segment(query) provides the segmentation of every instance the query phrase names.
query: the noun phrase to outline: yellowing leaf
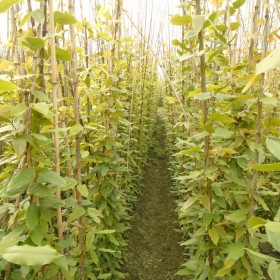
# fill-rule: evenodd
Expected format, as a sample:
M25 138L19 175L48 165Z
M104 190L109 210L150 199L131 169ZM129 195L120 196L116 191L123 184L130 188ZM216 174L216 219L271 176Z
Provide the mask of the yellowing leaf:
M8 92L12 91L19 88L18 87L18 86L9 81L7 81L0 79L0 94L4 92Z
M218 232L215 228L215 227L210 229L209 228L208 233L213 243L216 245L218 244L219 240L220 236L219 238L219 234Z
M216 274L216 277L222 277L230 273L233 265L235 264L235 261L228 259L226 259L224 265L224 267L218 270Z
M71 24L75 24L77 21L77 19L71 14L65 12L63 13L64 12L55 11L54 13L54 17L55 23L56 23L64 25Z
M248 221L248 225L250 229L256 229L263 226L267 223L267 221L258 217L254 216L253 216L249 218Z
M244 93L257 82L258 79L259 81L260 76L258 75L254 75L249 81L244 88L243 87L242 93Z
M187 200L184 204L182 208L183 211L186 210L196 202L197 198L195 197L191 197L191 198Z
M280 142L267 138L266 141L266 145L269 151L279 160L280 160Z
M56 48L56 59L58 60L67 61L71 61L72 59L72 58L71 54L67 51L61 48L57 47Z
M83 126L79 124L76 124L78 125L73 125L75 126L71 127L69 131L70 135L75 135L79 133L83 130Z
M23 0L1 0L0 3L0 13L3 13L7 11L12 5L20 3Z
M253 165L250 167L258 171L268 172L279 171L280 171L280 162L271 164L265 164Z
M212 120L224 123L226 123L230 124L236 122L236 120L232 118L222 114L218 113L213 113L212 116Z
M193 16L192 21L192 26L194 30L194 31L197 35L202 29L205 21L205 16L203 15L195 15L197 16Z
M208 196L206 195L204 195L204 196L200 198L200 201L204 207L208 210L209 214L211 211L211 204Z
M200 149L200 147L198 146L196 146L189 149L185 150L184 150L180 152L180 155L190 155L195 153L199 151Z
M174 25L184 25L188 24L192 22L192 20L191 16L185 15L186 16L182 16L178 14L176 15L174 15L171 19L171 23Z
M280 46L279 46L275 49L266 57L259 63L256 66L256 75L259 75L265 72L273 69L280 65Z
M44 246L39 246L35 247L27 245L19 246L15 245L6 249L2 255L3 258L8 261L15 264L21 265L36 266L40 266L51 263L53 261L57 258L62 256L57 252L57 251L49 246L50 245Z
M235 154L238 152L233 149L229 148L215 148L211 150L211 153L216 153L231 154Z
M9 68L10 62L7 60L5 60L1 62L0 65L0 71L1 71L7 68L8 66Z

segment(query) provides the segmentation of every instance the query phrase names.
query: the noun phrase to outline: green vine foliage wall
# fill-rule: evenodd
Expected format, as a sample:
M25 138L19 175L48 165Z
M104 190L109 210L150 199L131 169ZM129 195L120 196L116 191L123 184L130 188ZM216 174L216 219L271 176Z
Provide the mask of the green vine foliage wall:
M3 51L6 55L1 58L0 100L1 142L1 191L0 270L0 279L120 279L124 277L121 268L125 243L123 235L129 226L129 218L138 188L152 124L149 120L154 118L156 103L148 92L152 89L155 98L157 94L157 77L154 60L144 48L131 38L123 38L119 35L117 10L122 1L117 2L115 7L95 7L97 24L93 27L86 21L79 21L73 14L73 1L64 2L59 11L54 9L53 1L37 1L38 9L32 10L31 1L4 1L0 2L0 13L9 13L11 22L11 36ZM95 42L96 51L89 53L89 42ZM19 11L28 10L26 15ZM77 38L70 40L73 33ZM139 50L143 55L139 60Z
M179 272L180 275L188 275L193 279L263 279L266 269L272 280L279 278L279 259L275 254L265 255L263 250L270 242L272 250L279 251L279 174L279 143L278 82L278 72L271 70L280 64L279 47L274 50L268 55L268 46L275 40L273 31L267 26L272 14L267 1L255 1L254 11L250 13L258 33L244 39L242 35L241 8L248 9L248 1L211 1L214 3L202 7L203 1L186 1L179 6L184 13L175 15L171 18L171 23L182 27L182 39L172 40L177 49L176 64L169 70L178 78L177 89L181 94L183 102L189 114L188 122L184 121L178 112L178 103L171 95L165 99L168 110L169 136L173 153L172 167L174 174L174 188L179 197L178 211L185 240L182 244L186 247L188 259ZM248 49L241 48L248 45Z

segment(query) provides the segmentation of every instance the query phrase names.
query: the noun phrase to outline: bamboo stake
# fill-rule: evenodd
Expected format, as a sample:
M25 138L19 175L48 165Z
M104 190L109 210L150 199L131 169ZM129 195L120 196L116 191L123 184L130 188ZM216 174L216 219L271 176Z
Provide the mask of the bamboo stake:
M205 56L204 54L200 56L201 88L203 93L207 91L206 82L206 69ZM210 165L210 137L209 135L204 138L204 168L207 169ZM203 124L206 125L208 120L208 108L207 101L202 101L201 104L203 116ZM211 182L208 178L207 181L207 195L209 200L210 206L210 213L212 209L212 189ZM199 46L199 50L201 53L204 49L204 38L203 31L200 31L198 35ZM214 259L213 254L213 250L211 249L210 248L208 256L208 260L210 268L212 268ZM196 13L197 15L201 15L201 2L200 0L196 0Z
M72 59L71 63L72 75L72 80L74 100L74 113L75 125L80 125L80 110L79 106L78 85L77 60L75 34L74 26L71 23L70 28L70 36L72 51ZM80 259L79 264L80 272L79 270L80 276L80 280L85 280L85 265L84 242L84 227L83 216L78 219L79 226L78 233L78 240L80 251ZM77 184L80 185L82 184L81 173L81 165L82 167L81 158L81 150L80 146L81 138L81 131L75 135L76 153L76 174ZM69 13L74 15L75 5L75 0L69 0ZM79 207L82 207L82 198L81 194L77 191L77 202Z
M257 107L257 120L256 139L256 143L259 144L261 143L262 131L262 121L263 107L261 99L263 97L263 93L264 81L265 74L262 74L260 82L260 91L258 96ZM254 212L255 202L255 194L257 190L258 185L259 173L257 170L254 170L253 173L252 181L249 196L249 217L253 216ZM265 19L265 24L263 36L262 51L262 57L265 58L267 53L267 46L269 31L269 6L266 0L265 2L266 6ZM259 164L259 151L255 149L254 162L255 165Z
M60 175L60 154L59 147L60 149L59 138L59 133L58 131L59 127L58 104L58 76L56 56L56 48L55 50L56 45L54 36L50 36L51 61L52 79L52 98L54 114L54 144L55 152L54 159L55 171ZM49 34L55 34L54 11L53 0L49 0ZM61 208L57 208L57 221L58 239L63 240L62 214ZM57 200L61 200L61 191L59 187L56 187L56 196Z

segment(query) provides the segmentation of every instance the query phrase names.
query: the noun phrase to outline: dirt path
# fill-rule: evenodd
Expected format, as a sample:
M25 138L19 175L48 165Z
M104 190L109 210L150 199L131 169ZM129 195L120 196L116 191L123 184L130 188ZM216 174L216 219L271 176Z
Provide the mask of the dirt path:
M175 229L179 227L177 220L177 215L175 212L175 198L170 192L171 181L168 169L168 160L166 156L165 145L164 128L161 121L158 121L153 138L153 146L149 152L149 158L145 168L142 190L142 194L136 205L135 214L131 221L132 228L128 235L127 259L124 268L130 275L126 280L163 280L165 279L172 280L187 279L175 275L184 261L182 249L179 244L182 240L182 236Z

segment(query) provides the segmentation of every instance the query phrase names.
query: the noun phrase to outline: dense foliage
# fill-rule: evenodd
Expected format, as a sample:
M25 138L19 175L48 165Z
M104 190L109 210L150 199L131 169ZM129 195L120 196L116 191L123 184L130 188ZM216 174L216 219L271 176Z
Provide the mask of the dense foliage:
M277 40L276 35L279 25L275 23L269 1L254 1L254 10L250 10L249 1L212 1L204 6L200 0L183 2L180 7L184 14L173 15L171 22L182 27L182 38L174 40L173 44L177 47L177 64L170 69L173 77L177 77L176 87L181 96L183 105L188 113L187 119L178 113L178 102L171 96L166 98L168 105L169 134L174 156L172 162L176 191L179 196L179 210L181 223L186 239L183 244L187 251L188 259L179 275L190 275L192 279L263 279L266 269L272 279L279 279L279 263L275 255L266 255L261 252L268 246L268 241L279 253L279 173L274 171L279 171L279 128L278 73L270 71L280 64L279 47L267 55L271 45ZM252 19L252 33L246 38L240 29L250 27L250 21L242 22L243 17L249 14Z
M157 78L154 61L143 45L138 45L129 37L121 38L119 24L121 1L117 1L115 7L95 6L97 24L93 27L86 21L78 21L74 15L73 1L69 1L69 7L61 1L60 10L54 10L54 1L0 1L0 12L9 12L11 23L11 37L2 52L0 88L1 140L1 222L0 261L1 279L119 279L124 277L120 267L122 262L124 244L123 233L127 230L131 208L136 194L150 134L151 121L154 117Z

